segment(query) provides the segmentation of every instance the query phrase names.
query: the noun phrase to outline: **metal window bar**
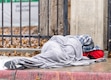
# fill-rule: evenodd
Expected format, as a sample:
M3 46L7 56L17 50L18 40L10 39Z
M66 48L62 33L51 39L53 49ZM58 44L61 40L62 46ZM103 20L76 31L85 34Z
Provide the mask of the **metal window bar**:
M59 6L58 8L59 2L59 0L57 0L57 36L58 34L58 15L59 13L58 14Z
M2 0L2 37L1 35L2 39L2 45L4 45L4 40L3 40L4 38L3 34L4 36L4 1Z
M47 11L47 33L48 31L47 36L49 36L49 0L48 0Z
M20 46L22 46L22 0L20 0Z
M111 8L110 10L111 6L111 0L108 0L108 51L111 51L111 47L110 49L111 45L111 39L110 41L111 37Z
M29 44L31 47L31 36L30 38L31 34L31 0L29 0Z
M13 3L12 0L11 1L11 46L13 43L13 36L12 38L13 32L13 19L12 14L13 16L12 7L13 7L12 4Z
M38 3L38 46L40 46L40 0Z
M108 26L107 31L108 31L107 36L108 37L107 42L107 48L109 52L109 15L110 17L109 10L110 6L109 5L109 0L108 1L108 23L107 21L108 25L107 28Z
M63 12L64 18L63 16L64 20L63 18L64 22L64 30L63 35L67 35L68 33L68 0L64 0L63 4L64 4L63 8Z

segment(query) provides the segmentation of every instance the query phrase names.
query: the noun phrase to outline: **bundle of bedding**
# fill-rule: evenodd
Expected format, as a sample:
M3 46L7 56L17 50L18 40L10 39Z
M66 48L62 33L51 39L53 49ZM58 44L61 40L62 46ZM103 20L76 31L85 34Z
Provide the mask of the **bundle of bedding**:
M106 61L106 59L102 57L95 59L90 59L89 57L85 56L83 56L83 52L86 52L96 50L102 50L99 47L95 46L93 41L91 37L88 35L75 35L77 36L71 35L66 36L58 35L54 35L53 37L46 42L43 46L41 50L41 53L37 55L30 58L23 58L13 59L6 62L4 66L8 68L6 69L18 69L35 68L51 68L60 67L73 66L88 65L98 62ZM18 68L17 65L20 65Z

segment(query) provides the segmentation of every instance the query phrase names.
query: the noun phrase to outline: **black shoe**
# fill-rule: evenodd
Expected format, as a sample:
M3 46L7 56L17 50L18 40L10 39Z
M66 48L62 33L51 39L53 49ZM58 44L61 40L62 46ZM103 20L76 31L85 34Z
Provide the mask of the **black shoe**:
M16 68L16 66L14 62L10 61L6 62L5 62L4 66L8 68L6 69L15 70Z

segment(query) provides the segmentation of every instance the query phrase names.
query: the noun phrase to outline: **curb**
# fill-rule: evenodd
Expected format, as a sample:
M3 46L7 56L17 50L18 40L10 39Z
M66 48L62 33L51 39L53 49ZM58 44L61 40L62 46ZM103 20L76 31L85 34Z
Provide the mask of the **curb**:
M96 72L75 72L61 71L51 71L45 70L47 71L33 70L1 70L0 73L0 80L110 80L111 78L111 73L101 73L99 72L100 73Z

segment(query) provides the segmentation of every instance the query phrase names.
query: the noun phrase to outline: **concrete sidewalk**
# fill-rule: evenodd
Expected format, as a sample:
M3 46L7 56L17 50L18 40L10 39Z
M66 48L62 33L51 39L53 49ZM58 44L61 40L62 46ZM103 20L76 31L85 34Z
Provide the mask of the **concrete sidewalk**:
M4 56L0 57L0 67L1 65L0 70L1 68L0 73L0 80L111 80L111 58L108 58L106 62L103 62L92 64L88 66L77 66L67 67L61 68L45 69L36 69L20 70L3 70L7 68L3 67L4 62L11 59L18 58L20 57L5 57L7 56L2 57Z

